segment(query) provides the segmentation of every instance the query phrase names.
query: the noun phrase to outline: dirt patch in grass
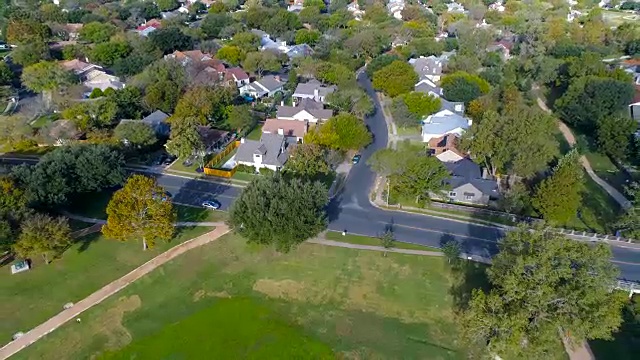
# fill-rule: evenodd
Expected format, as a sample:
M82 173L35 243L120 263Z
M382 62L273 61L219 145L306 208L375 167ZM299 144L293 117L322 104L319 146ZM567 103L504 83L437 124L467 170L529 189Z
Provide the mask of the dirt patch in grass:
M115 306L103 313L96 319L92 323L98 332L106 335L108 341L106 346L110 349L118 349L130 343L132 339L132 337L128 330L122 325L122 320L125 313L134 311L140 307L142 303L140 298L137 294L132 296L119 298Z
M254 283L253 290L264 294L270 297L282 299L303 301L307 300L308 289L306 289L304 284L291 280L283 280L279 281L268 279L260 279Z

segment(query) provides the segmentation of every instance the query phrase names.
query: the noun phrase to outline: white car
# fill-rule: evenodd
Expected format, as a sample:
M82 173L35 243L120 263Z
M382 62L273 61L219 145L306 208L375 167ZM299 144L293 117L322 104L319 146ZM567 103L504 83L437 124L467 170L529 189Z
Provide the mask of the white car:
M219 202L215 201L204 201L202 204L202 206L209 209L216 210L220 208L221 206L221 204Z

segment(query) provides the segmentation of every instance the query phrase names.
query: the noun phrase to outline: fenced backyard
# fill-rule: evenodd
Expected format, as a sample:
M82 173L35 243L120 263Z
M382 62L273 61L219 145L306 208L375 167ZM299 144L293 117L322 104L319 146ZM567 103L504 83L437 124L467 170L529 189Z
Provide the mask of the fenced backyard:
M238 140L232 142L223 150L219 153L214 156L204 168L204 173L207 175L228 178L232 177L236 171L236 167L234 163L231 169L227 169L221 168L231 160L234 155L236 150L239 146L241 142Z

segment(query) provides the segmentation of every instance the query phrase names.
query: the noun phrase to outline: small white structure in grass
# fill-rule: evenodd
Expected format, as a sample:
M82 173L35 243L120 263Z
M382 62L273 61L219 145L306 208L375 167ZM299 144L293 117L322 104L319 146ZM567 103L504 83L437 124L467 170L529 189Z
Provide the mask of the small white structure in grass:
M30 267L27 261L25 260L23 260L16 263L11 266L11 273L14 274L30 270Z
M14 341L18 339L24 335L24 333L22 332L18 332L16 333L12 336L12 340Z

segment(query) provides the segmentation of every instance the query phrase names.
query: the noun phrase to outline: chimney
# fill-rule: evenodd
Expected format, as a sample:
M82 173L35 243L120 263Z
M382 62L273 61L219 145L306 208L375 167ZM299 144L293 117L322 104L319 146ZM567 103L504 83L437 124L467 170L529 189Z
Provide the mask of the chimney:
M280 135L284 135L284 129L280 128L278 128L278 134Z
M283 99L280 104L281 106L285 106L285 103Z
M468 119L468 125L471 126L472 124L472 119Z
M320 89L316 88L314 90L314 99L317 101L319 101L320 97L319 94L319 90Z
M241 144L244 144L245 143L245 139L243 136L240 140Z
M461 104L457 104L454 106L454 110L457 112L462 112L463 110L462 111L462 106Z
M279 75L275 75L274 78L276 81L280 82L281 80L281 79Z

